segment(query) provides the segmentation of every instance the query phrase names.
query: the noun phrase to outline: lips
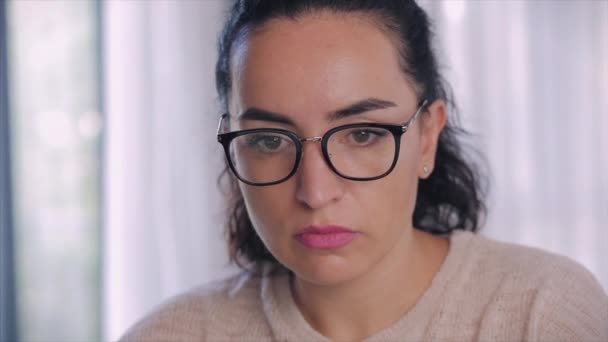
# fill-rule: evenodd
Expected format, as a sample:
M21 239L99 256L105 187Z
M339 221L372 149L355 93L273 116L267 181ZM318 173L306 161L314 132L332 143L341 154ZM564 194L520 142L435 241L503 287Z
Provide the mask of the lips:
M306 247L314 249L337 249L345 246L355 239L357 233L350 229L344 227L332 225L326 226L309 226L302 229L295 235L295 239Z

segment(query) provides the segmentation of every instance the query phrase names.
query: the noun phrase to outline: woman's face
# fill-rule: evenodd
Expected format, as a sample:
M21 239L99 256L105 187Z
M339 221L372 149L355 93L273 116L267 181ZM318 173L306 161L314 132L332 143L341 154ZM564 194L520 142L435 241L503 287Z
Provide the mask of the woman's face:
M399 124L407 121L417 109L418 103L413 86L402 73L396 48L388 36L369 20L352 16L324 13L301 17L297 20L276 19L269 22L245 39L236 47L233 57L232 93L230 101L230 111L234 117L233 130L270 127L291 130L301 137L316 137L339 125L363 122ZM317 284L337 284L362 275L385 259L401 255L399 248L405 246L412 230L412 219L419 177L424 177L423 165L432 168L436 141L445 116L431 114L437 110L443 115L443 103L431 105L431 113L423 115L401 138L401 149L397 165L387 177L372 181L353 181L342 178L331 170L324 159L319 142L305 142L300 166L294 176L281 184L259 187L239 183L248 212L257 232L271 253L284 265L301 278ZM302 243L301 230L310 227L340 226L355 231L350 242L340 247L320 248ZM329 114L369 99L375 99L394 104L337 119ZM238 116L252 107L280 115L284 122L269 121L265 119L242 119Z

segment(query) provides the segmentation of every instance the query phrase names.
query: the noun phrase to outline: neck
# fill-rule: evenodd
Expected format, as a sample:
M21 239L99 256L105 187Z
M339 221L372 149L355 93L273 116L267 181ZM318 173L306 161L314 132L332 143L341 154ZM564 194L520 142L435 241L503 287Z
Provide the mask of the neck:
M447 253L448 245L447 239L435 237L411 228L387 255L371 270L359 277L340 284L329 286L322 286L306 282L296 277L293 282L294 299L306 320L320 333L335 340L359 340L391 326L410 310L430 285L434 276L439 269Z

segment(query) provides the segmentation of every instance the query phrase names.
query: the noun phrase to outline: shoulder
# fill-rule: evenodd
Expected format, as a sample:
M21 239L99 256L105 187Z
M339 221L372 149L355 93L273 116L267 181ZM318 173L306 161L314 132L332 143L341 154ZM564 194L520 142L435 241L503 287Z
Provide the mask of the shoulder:
M486 317L498 313L503 315L513 311L526 318L522 322L526 340L608 340L608 297L595 277L584 267L572 259L535 248L497 241L476 235L468 237L468 271L471 281L478 282L467 286L485 288L488 298L487 308L494 312L485 312Z
M213 282L193 289L170 299L160 305L129 329L120 341L183 341L204 340L215 333L211 330L220 331L225 330L233 334L239 327L248 328L242 324L248 321L260 311L259 294L260 277L253 276L246 273L242 273L229 278Z
M523 276L527 282L537 285L547 285L556 281L560 282L574 279L578 282L592 286L599 285L593 275L584 267L570 258L537 248L499 241L479 235L474 235L470 233L463 233L470 236L469 248L472 254L471 258L481 273L495 273L512 277Z
M471 247L476 250L475 262L481 274L494 275L511 282L521 284L521 288L548 289L572 290L573 286L580 289L586 289L601 297L606 297L604 291L595 277L582 265L570 258L540 249L511 243L498 241L478 235L471 239Z

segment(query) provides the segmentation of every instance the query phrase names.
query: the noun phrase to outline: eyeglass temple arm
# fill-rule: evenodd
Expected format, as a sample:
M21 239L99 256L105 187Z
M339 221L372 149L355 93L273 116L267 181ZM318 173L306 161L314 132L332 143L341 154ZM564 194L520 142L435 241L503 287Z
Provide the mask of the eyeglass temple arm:
M225 127L227 122L229 118L229 114L227 112L220 117L220 119L217 130L216 135L219 135L226 131Z
M415 114L402 126L402 130L403 132L407 131L412 124L417 120L417 118L426 106L428 104L428 100L424 100L419 106Z

